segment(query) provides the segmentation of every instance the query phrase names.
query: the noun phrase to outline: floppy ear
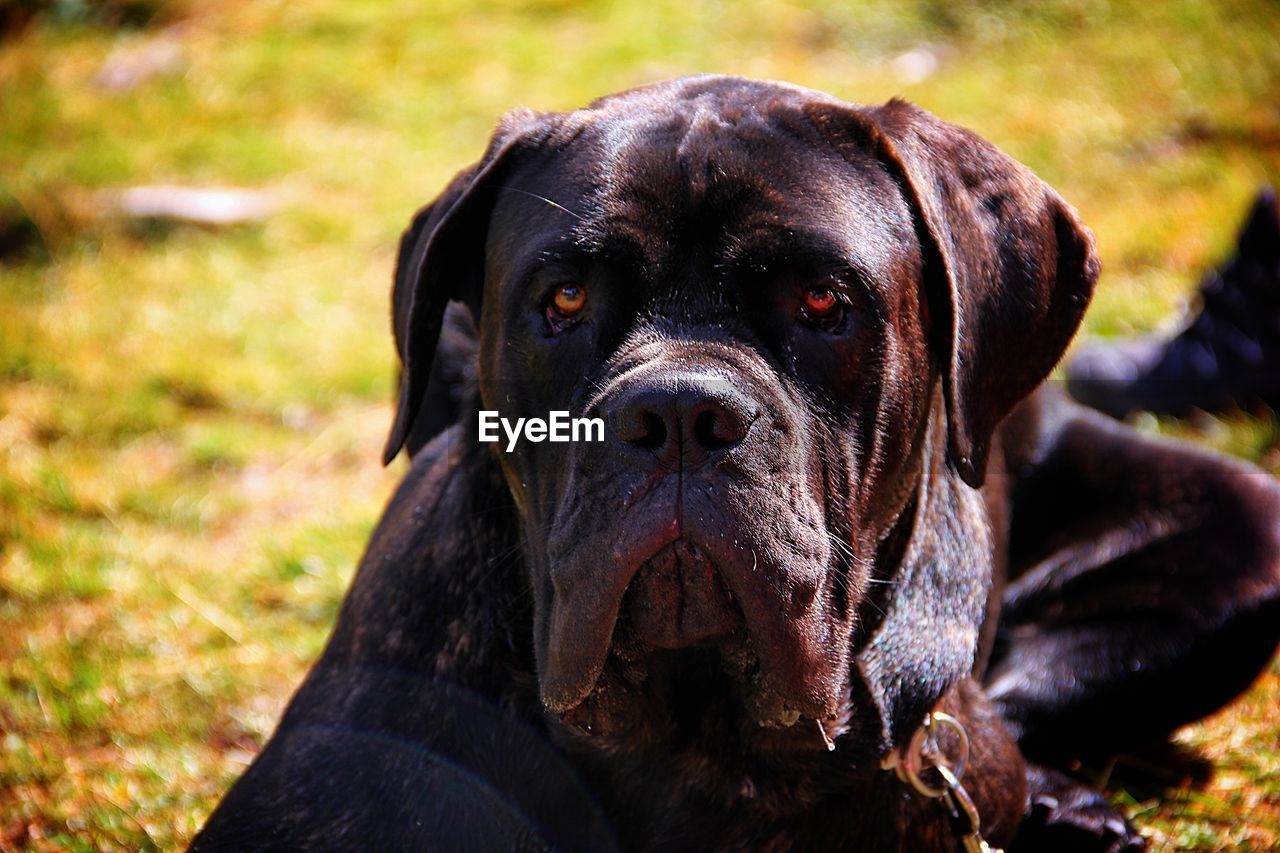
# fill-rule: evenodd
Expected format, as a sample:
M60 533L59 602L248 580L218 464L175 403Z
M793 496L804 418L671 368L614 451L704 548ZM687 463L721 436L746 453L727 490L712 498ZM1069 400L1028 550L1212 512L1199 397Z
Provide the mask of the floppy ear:
M872 147L895 174L918 218L936 347L942 360L949 422L948 457L965 482L976 488L983 483L991 438L1000 421L1050 374L1079 326L1100 270L1091 232L1079 222L1072 208L1029 170L975 134L944 122L905 101L893 100L881 107L855 110Z
M382 458L388 465L406 443L424 401L447 304L453 299L466 303L474 315L478 312L483 284L484 248L495 192L517 151L531 141L531 128L541 123L539 115L524 110L508 115L496 129L482 161L458 173L437 199L417 212L400 241L392 296L393 331L402 366L397 414Z

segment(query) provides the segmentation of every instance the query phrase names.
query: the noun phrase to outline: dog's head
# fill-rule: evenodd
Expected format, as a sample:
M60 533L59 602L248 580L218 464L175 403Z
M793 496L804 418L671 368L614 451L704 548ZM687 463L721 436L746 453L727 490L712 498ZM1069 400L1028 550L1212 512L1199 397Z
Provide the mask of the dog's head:
M604 442L493 444L518 511L534 607L534 641L541 698L546 708L616 746L680 727L680 696L711 691L757 729L790 729L790 747L827 743L849 724L850 687L860 656L876 649L871 698L889 718L900 691L936 695L971 667L990 571L990 555L937 548L909 559L910 542L931 536L924 503L969 522L996 425L1052 369L1078 326L1098 271L1090 237L1066 204L1030 172L976 136L900 101L866 109L791 86L703 76L625 92L567 114L514 113L499 127L485 156L418 215L403 242L394 295L396 336L404 365L400 405L386 457L399 452L421 406L447 301L466 303L480 328L480 406L512 420L562 411L606 421ZM908 559L930 564L909 576L901 567Z

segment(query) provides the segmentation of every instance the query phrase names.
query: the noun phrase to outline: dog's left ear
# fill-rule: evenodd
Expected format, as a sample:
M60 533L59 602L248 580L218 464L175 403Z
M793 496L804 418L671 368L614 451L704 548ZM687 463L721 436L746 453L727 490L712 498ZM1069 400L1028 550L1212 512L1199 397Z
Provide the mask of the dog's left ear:
M447 305L451 299L463 302L477 315L483 283L484 248L496 190L518 151L532 146L547 127L546 117L523 109L507 115L494 132L483 159L458 173L438 198L417 212L400 241L392 296L394 337L401 361L400 392L396 417L383 454L384 464L389 464L406 442L422 407Z
M965 482L976 488L984 481L991 436L1002 419L1047 377L1066 349L1081 322L1100 269L1091 232L1081 224L1072 208L1028 169L970 131L944 122L905 101L893 100L879 108L854 108L844 113L845 132L852 128L860 144L870 147L897 178L918 219L917 228L925 254L925 272L935 344L941 358L949 422L949 458Z

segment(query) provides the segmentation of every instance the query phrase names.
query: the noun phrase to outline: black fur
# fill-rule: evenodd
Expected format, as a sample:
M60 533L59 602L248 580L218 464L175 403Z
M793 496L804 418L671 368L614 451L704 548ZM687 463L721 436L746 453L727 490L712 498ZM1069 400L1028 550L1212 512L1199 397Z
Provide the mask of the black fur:
M984 141L899 101L868 109L781 84L702 76L621 93L569 114L515 113L500 126L486 155L417 216L402 245L393 302L403 390L387 458L407 444L414 464L374 535L327 649L259 759L228 794L192 848L565 849L957 849L956 828L938 804L910 792L880 761L938 707L964 721L974 748L965 779L990 842L1029 851L1139 849L1143 841L1105 801L1045 765L1162 736L1240 693L1274 652L1280 629L1280 488L1255 469L1178 444L1151 440L1038 388L1075 333L1098 272L1091 236L1050 188ZM521 443L512 453L476 441L479 408L527 418L560 409L609 421L604 444ZM572 317L555 314L554 292L568 281L587 293L586 309Z

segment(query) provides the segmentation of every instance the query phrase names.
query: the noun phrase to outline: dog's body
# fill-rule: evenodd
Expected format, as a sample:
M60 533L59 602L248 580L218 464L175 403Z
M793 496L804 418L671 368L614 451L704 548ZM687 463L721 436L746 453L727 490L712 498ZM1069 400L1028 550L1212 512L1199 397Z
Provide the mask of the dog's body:
M973 748L963 780L989 841L1028 850L1120 849L1138 838L1104 800L1042 765L1162 736L1228 701L1248 684L1275 650L1280 612L1280 489L1258 471L1178 444L1153 441L1038 388L1074 334L1098 272L1091 239L1067 206L1031 174L979 139L900 102L869 110L793 87L714 77L676 81L607 98L576 114L511 116L483 159L418 216L402 244L395 298L396 335L406 372L389 457L407 442L415 463L375 534L326 651L259 760L231 791L194 845L198 850L260 846L609 849L956 849L963 826L881 767L937 709L960 720ZM526 418L561 409L608 419L605 444L524 444L508 455L476 441L479 407ZM450 298L478 317L478 379L459 383L470 356L430 365ZM448 346L469 355L473 340L460 313L450 320ZM460 422L427 443L456 410Z

